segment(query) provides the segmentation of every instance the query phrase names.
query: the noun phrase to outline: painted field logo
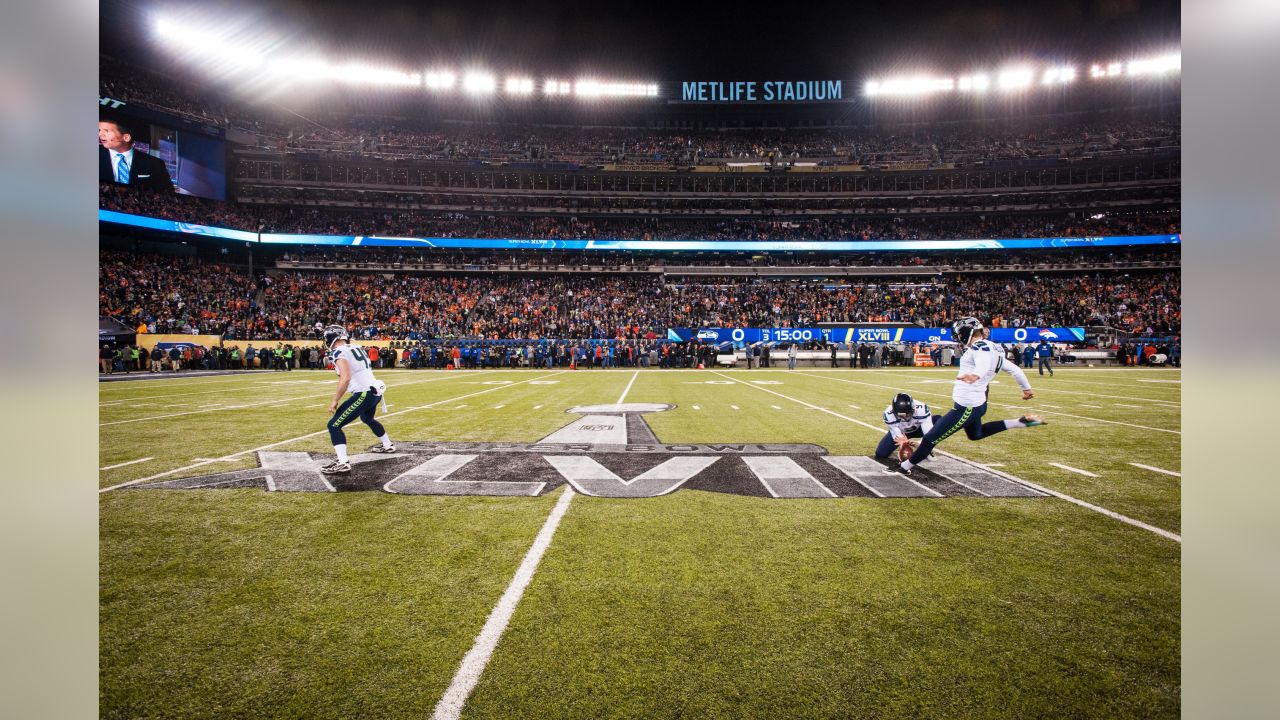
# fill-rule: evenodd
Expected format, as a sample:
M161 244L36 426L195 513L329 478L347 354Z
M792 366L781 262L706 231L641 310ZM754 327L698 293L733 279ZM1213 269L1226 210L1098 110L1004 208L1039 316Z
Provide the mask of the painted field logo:
M403 442L396 455L360 454L351 457L352 472L341 476L323 476L317 468L332 456L302 452L258 452L259 467L135 486L139 489L263 488L275 492L381 491L407 495L538 496L569 482L579 494L609 498L638 498L662 496L683 488L759 497L820 499L841 497L930 498L954 496L1041 497L1045 494L972 464L947 456L935 456L909 478L868 456L831 456L824 447L808 444L727 443L673 444L659 442L643 415L673 409L672 405L643 403L578 406L568 410L580 417L536 443L478 442Z

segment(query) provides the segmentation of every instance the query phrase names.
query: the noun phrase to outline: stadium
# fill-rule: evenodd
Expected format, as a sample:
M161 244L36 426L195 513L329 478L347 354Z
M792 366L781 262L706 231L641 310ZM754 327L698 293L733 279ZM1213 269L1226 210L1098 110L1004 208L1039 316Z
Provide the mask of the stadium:
M103 3L99 65L99 708L101 718L677 718L1165 718L1181 714L1181 61L1176 3L1064 13L1039 4L976 3L973 15L857 5L791 11L796 28L863 16L860 32L795 49L693 8L680 29L627 8L586 18L477 4L288 4L245 8Z

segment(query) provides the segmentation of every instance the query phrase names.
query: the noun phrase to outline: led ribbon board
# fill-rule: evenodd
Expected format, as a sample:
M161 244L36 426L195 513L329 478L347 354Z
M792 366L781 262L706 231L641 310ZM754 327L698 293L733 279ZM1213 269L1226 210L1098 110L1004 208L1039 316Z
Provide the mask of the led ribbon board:
M1180 234L1164 235L1040 238L976 239L912 241L804 241L598 240L522 239L498 238L425 238L265 233L252 232L136 215L99 209L99 221L162 231L244 241L260 241L264 243L305 245L407 247L458 249L561 250L684 252L801 252L944 251L1099 247L1180 244Z

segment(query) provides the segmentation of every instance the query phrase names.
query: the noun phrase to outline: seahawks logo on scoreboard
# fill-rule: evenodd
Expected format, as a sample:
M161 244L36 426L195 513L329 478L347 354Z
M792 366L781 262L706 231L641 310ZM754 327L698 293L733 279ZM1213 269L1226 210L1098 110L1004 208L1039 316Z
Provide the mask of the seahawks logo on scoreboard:
M326 453L259 451L257 468L175 479L136 486L140 489L192 490L197 489L261 488L274 492L326 492L379 491L404 495L540 496L568 483L579 493L605 498L655 498L684 488L767 498L814 499L845 497L891 498L988 497L1044 497L1042 493L1005 476L951 456L937 454L909 477L868 456L831 456L825 448L810 444L729 443L660 443L643 416L675 408L671 404L631 403L573 407L568 412L579 417L537 442L402 442L396 455L366 453L351 456L352 472L342 476L323 476L318 468L332 457Z

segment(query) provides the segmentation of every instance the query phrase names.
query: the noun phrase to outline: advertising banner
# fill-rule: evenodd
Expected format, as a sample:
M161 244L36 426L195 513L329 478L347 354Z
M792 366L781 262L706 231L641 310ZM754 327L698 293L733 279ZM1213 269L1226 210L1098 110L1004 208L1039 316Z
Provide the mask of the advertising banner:
M667 337L684 342L694 340L704 343L719 344L729 342L739 345L820 341L840 343L920 343L953 342L949 328L896 328L839 327L831 328L670 328ZM991 328L993 341L1005 344L1034 343L1043 339L1053 343L1076 343L1084 341L1084 329L1080 327L1054 327L1050 328Z

